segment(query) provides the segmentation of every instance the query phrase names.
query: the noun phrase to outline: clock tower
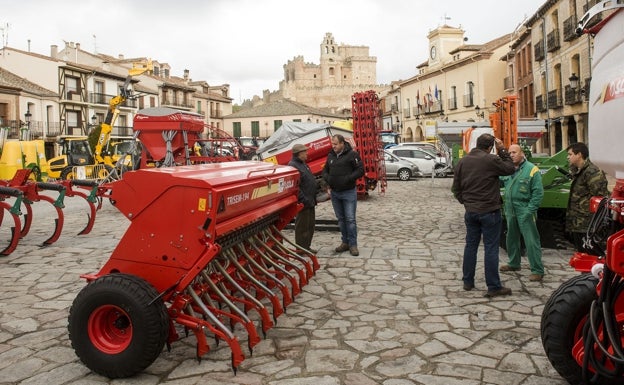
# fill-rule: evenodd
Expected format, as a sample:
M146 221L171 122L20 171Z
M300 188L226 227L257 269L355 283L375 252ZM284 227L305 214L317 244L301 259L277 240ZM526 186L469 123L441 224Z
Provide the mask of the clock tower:
M463 44L464 40L464 31L460 28L452 27L447 25L443 25L431 31L428 36L429 42L429 50L428 61L430 67L444 64L450 61L451 58L449 53Z

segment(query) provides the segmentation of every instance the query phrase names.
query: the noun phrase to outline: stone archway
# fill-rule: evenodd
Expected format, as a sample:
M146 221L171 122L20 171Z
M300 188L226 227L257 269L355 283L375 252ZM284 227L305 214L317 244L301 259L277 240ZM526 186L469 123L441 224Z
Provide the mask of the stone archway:
M410 127L408 127L404 129L402 134L401 137L401 142L409 142L413 141L413 135L412 128Z

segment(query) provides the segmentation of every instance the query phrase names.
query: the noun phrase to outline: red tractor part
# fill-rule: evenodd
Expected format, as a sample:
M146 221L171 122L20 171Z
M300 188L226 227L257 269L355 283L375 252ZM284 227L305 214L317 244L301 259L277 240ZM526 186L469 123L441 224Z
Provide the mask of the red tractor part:
M156 162L160 166L173 166L177 164L190 164L190 149L203 131L204 123L202 116L194 113L166 108L150 108L139 111L134 118L134 131L147 151L143 151L143 157L141 167L146 167L148 163Z
M248 334L247 345L250 351L260 340L255 326L259 323L264 335L319 267L317 257L285 238L281 232L301 208L297 201L299 174L295 168L259 162L238 161L163 168L142 169L126 173L123 178L107 185L109 199L130 221L129 227L110 257L98 273L83 276L89 283L77 296L70 310L68 329L72 345L81 361L94 372L111 378L128 377L142 371L156 359L163 347L177 340L180 328L194 333L197 341L196 355L198 360L210 350L208 336L228 344L232 352L233 370L244 360L243 350L233 329L239 323Z
M42 201L50 203L56 211L56 217L54 221L55 227L51 236L43 242L43 245L49 245L59 240L64 224L64 198L76 196L83 198L88 203L90 210L86 227L78 235L88 234L91 230L95 221L96 207L95 207L97 187L96 183L92 181L72 181L68 180L57 183L36 182L30 179L31 169L19 169L10 181L1 181L0 194L0 225L4 217L4 210L8 212L12 219L11 238L7 246L1 251L0 255L9 255L15 250L20 239L26 236L29 232L32 224L33 216L32 203ZM45 191L57 191L59 196L55 199L40 192ZM75 189L74 186L90 189L89 195ZM10 205L7 199L15 198ZM27 213L21 212L23 207Z
M368 191L374 190L377 186L378 181L381 184L379 192L384 193L387 185L385 170L383 147L384 147L380 134L382 130L381 119L381 110L379 106L380 101L374 89L369 91L356 93L352 97L353 133L353 139L357 150L364 164L365 175L357 181L356 185L358 196L361 197L368 195Z

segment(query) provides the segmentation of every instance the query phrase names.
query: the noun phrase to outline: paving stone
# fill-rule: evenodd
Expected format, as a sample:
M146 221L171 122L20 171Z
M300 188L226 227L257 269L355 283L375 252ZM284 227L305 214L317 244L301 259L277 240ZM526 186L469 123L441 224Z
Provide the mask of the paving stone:
M37 243L50 232L43 224L22 240L14 253L0 260L0 383L107 385L138 384L201 385L332 385L499 384L503 385L566 384L551 366L541 344L539 325L544 304L559 285L577 274L568 265L570 251L544 249L543 258L547 273L542 283L528 282L528 263L523 259L523 270L517 274L501 274L504 283L515 291L510 297L488 299L481 297L485 288L482 260L483 250L480 246L475 290L466 293L462 288L463 209L450 194L451 178L405 182L390 181L385 196L373 194L367 200L358 202L360 257L334 253L333 249L341 242L336 232L316 231L313 241L321 267L253 351L248 352L246 331L238 324L234 330L246 357L235 374L231 367L231 350L222 340L218 347L209 335L210 350L199 363L196 358L196 342L193 332L186 338L183 327L175 325L181 339L173 342L171 351L164 350L151 366L133 378L112 380L91 373L76 357L67 334L68 310L77 294L86 284L80 274L97 272L121 239L128 221L106 201L97 214L96 225L90 234L78 237L67 235L77 233L86 223L84 213L67 201L65 230L58 242L42 249ZM335 219L330 203L317 206L317 219ZM261 336L259 316L254 310L249 313ZM287 228L285 235L293 240L293 231ZM406 201L405 196L420 197L413 201ZM506 253L501 250L501 260L505 261Z

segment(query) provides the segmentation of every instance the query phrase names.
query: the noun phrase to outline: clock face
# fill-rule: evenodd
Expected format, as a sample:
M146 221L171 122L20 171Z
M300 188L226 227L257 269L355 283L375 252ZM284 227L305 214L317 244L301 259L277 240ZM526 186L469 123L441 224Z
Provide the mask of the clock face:
M436 57L436 47L434 46L432 46L430 50L430 55L431 59L435 59Z

